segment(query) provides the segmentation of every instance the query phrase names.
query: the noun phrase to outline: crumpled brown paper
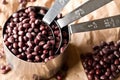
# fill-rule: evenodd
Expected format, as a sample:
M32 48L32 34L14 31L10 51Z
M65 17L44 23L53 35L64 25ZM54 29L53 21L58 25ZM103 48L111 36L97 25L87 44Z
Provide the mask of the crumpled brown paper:
M113 28L115 29L110 29L97 31L85 32L74 34L71 35L71 40L69 45L65 52L67 55L67 59L66 64L67 64L69 68L67 72L67 74L65 80L87 80L87 78L82 65L81 63L80 54L82 54L91 51L93 45L99 44L102 41L108 41L106 42L112 41L116 41L120 39L120 28ZM115 0L97 10L82 18L78 21L76 21L77 23L87 21L101 18L115 15L120 14L120 2L119 0ZM8 4L5 5L1 4L3 2L0 1L0 26L2 27L4 24L7 18L14 12L19 9L19 5L17 0L7 0ZM0 80L33 80L29 78L27 78L32 76L25 76L21 74L17 74L16 75L17 71L13 69L12 71L7 74L4 75L0 74ZM63 10L62 12L63 14L64 15L71 11L81 4L81 3L85 1L86 0L70 0L70 1ZM54 2L54 0L37 0L33 3L30 2L26 5L29 6L33 6L33 5L37 6L41 6L50 7ZM1 40L0 44L2 43L1 32L2 31L0 28L0 40ZM4 60L0 60L1 63L4 63ZM119 80L120 80L120 78L116 79ZM0 47L2 47L1 45ZM51 80L53 80L52 78ZM27 75L27 72L26 73Z

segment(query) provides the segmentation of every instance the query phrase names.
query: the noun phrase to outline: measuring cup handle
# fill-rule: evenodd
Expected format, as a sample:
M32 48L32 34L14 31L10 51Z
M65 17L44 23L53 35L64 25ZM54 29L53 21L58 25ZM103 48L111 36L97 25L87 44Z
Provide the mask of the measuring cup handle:
M118 16L114 16L100 19L86 22L72 25L69 26L70 33L75 33L82 32L91 31L105 29L113 28L120 27L120 15L116 15Z
M108 3L112 1L113 0L89 0L87 1L77 8L71 12L66 15L66 16L62 18L57 21L61 28L62 28L72 22L84 16L97 9Z
M51 23L54 19L60 12L63 8L70 0L56 0L54 4L48 11L45 16L44 15L43 21L50 25Z

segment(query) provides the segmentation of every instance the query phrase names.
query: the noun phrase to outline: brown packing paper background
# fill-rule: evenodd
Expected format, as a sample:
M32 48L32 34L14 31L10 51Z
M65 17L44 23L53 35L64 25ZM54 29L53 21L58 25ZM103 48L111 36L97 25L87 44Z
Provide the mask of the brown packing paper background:
M102 42L103 40L108 42L114 40L112 41L116 41L120 39L120 29L118 28L114 28L116 29L112 29L96 31L80 33L75 34L71 35L71 40L69 45L66 51L64 52L68 54L66 64L68 65L69 69L67 72L67 74L65 80L87 80L87 78L84 72L79 55L83 53L85 53L91 51L93 45L99 44L101 40ZM120 14L120 1L118 0L114 0L114 1L101 8L82 18L78 21L75 22L82 22L97 19L109 16L111 16L115 15ZM7 0L8 4L4 5L2 3L0 0L0 27L0 41L1 39L0 46L1 49L2 45L2 36L1 38L2 27L9 16L14 12L19 9L19 5L17 0ZM21 74L23 73L16 75L17 71L13 70L7 74L3 75L4 74L0 74L0 80L32 80L31 76L25 76ZM70 0L70 1L67 5L62 12L64 15L69 12L76 8L78 6L83 2L86 0ZM36 2L32 3L30 2L26 5L29 6L34 6L32 5L38 6L42 6L49 7L53 4L54 0L36 0ZM1 58L0 63L4 63L6 61L2 59ZM27 74L27 72L22 72L25 73ZM120 80L120 78L116 79L119 80ZM55 79L50 79L53 80ZM18 69L19 71L19 68Z

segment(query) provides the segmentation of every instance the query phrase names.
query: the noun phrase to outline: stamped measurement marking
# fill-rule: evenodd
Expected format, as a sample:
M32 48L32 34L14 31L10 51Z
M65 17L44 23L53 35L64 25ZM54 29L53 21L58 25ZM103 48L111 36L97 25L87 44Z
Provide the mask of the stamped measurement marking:
M96 22L92 22L92 23L88 25L88 28L97 28L98 27Z
M112 19L105 19L104 22L105 27L108 27L115 26L115 22L114 19L110 18Z
M67 4L65 3L69 1L70 0L68 0L58 0L61 5Z
M73 13L76 15L75 18L75 19L78 18L76 19L83 17L81 16L85 14L85 11L83 9L79 9Z

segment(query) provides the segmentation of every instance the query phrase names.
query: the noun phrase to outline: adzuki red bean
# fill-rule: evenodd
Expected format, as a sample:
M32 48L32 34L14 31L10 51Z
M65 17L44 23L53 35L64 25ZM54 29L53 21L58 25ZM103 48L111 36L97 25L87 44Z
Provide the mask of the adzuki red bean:
M7 1L6 0L2 0L2 4L7 4Z
M53 22L50 26L53 31L54 32L52 33L50 29L43 21L42 23L42 18L43 16L39 14L44 14L48 11L44 8L33 7L29 7L27 8L26 8L14 13L11 17L7 22L5 26L4 33L4 41L6 45L13 54L17 57L23 60L31 62L46 62L51 59L53 59L55 55L57 55L61 53L63 53L64 49L68 43L68 33L64 30L62 30L63 40L63 42L59 51L57 52L59 53L55 53L58 48L58 46L60 43L60 32L58 26ZM62 17L61 13L56 19L60 18ZM53 34L56 35L53 38ZM54 38L55 37L55 40Z
M4 74L8 73L11 69L12 68L8 65L1 65L0 68L2 74Z
M88 55L81 55L83 66L87 75L88 79L89 80L113 80L118 77L118 76L120 72L120 49L119 51L120 47L120 41L117 41L116 43L112 41L108 43L103 41L103 42L100 43L102 44L93 47L93 51L92 53L88 53Z

